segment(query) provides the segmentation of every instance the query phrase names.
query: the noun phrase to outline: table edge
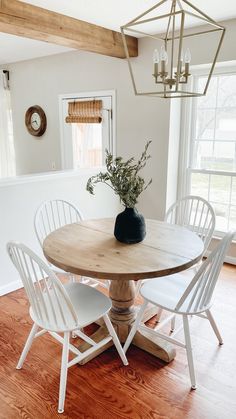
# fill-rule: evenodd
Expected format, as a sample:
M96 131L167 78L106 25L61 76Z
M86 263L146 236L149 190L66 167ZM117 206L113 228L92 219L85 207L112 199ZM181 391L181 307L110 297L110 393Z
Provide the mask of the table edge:
M173 268L164 269L156 271L145 272L141 273L140 272L134 273L135 272L130 273L124 272L114 273L103 271L99 272L87 269L70 267L70 269L65 265L55 260L46 254L44 250L43 251L44 255L49 262L55 266L65 271L76 275L94 278L97 279L124 280L132 280L136 281L144 279L155 278L164 276L168 276L186 270L190 268L197 263L202 259L202 254L195 258L185 263Z

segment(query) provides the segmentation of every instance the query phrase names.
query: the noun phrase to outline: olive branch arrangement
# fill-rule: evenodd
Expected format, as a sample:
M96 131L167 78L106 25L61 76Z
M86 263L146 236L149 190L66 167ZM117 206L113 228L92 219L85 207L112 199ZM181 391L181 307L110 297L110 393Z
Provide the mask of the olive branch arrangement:
M118 157L114 158L113 155L106 150L106 156L105 163L107 170L106 172L101 172L98 174L93 176L88 179L86 189L89 193L94 195L94 186L100 182L104 183L113 189L115 193L120 197L120 200L125 207L134 208L137 203L137 199L142 192L152 183L152 178L147 184L142 177L138 175L138 172L146 165L147 161L151 156L147 154L148 148L151 142L152 141L147 141L147 142L139 160L135 164L134 158L131 158L124 162L122 157Z

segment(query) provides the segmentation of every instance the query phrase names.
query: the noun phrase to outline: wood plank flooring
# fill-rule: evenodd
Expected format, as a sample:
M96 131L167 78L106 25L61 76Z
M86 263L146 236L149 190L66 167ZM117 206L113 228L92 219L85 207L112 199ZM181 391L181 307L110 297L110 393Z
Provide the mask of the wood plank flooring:
M45 419L49 418L110 419L236 419L236 271L236 267L225 265L222 271L215 295L215 303L212 311L217 321L225 342L224 346L218 346L217 341L207 321L196 317L191 321L192 338L195 355L195 363L198 387L196 391L190 391L190 387L186 357L183 349L177 347L177 357L173 362L167 365L139 349L131 347L128 352L129 366L124 368L113 347L84 366L75 366L69 369L65 413L59 416L57 408L61 346L49 336L45 335L35 341L22 370L16 370L15 366L31 326L31 321L28 314L28 305L23 289L1 297L0 302L0 419Z

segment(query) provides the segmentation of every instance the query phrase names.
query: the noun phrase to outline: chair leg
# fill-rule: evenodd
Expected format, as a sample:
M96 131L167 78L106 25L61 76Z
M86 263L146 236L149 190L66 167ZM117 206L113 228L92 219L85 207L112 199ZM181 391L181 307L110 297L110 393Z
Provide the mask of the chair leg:
M136 291L135 289L136 293L136 296L138 296L142 283L142 280L140 280L136 282Z
M69 273L69 282L72 283L76 282L76 278L74 274Z
M20 358L16 367L16 369L21 369L25 360L26 357L29 351L35 336L39 327L34 323L28 337L23 350L21 354Z
M142 319L143 315L148 303L146 300L143 305L141 307L137 315L136 319L134 323L126 340L125 344L123 348L125 353L126 353L132 341L140 323Z
M170 329L171 333L174 332L175 328L176 316L174 316L171 320L171 331Z
M196 389L196 383L194 367L193 361L193 357L191 343L190 332L188 318L186 315L183 315L183 324L184 328L185 340L187 356L189 371L190 376L191 384L192 389Z
M68 367L69 344L69 342L70 332L65 332L64 334L64 338L62 354L61 364L60 383L59 394L58 413L63 413L64 411L64 406L66 390L67 377Z
M220 333L215 321L210 310L207 310L206 313L208 319L216 336L218 340L220 345L224 344L223 343L223 340Z
M109 332L112 337L114 344L121 358L124 365L128 365L128 361L122 347L120 342L115 331L111 322L108 315L106 313L103 317L103 319L106 325Z
M156 316L156 323L159 323L163 312L163 309L160 308Z

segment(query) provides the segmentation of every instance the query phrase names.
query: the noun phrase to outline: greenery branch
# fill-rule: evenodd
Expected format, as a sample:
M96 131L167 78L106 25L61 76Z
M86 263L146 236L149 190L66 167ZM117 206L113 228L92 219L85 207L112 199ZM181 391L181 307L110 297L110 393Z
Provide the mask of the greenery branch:
M134 208L138 201L137 200L139 196L151 183L152 179L146 184L145 181L142 177L138 175L139 171L144 168L147 162L151 156L147 152L151 141L147 141L143 153L136 164L134 158L131 158L124 162L122 157L118 157L114 158L113 155L106 150L106 157L105 162L107 170L106 172L102 172L89 178L87 184L86 188L89 193L94 194L94 188L96 184L101 182L109 186L120 198L123 205L129 208Z

